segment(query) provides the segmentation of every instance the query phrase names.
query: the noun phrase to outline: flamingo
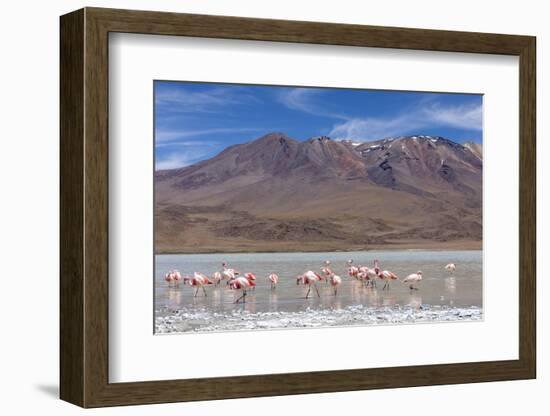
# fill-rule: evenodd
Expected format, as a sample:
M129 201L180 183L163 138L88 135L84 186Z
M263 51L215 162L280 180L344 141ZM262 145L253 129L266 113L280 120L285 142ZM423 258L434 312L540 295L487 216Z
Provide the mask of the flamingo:
M172 282L174 281L174 272L171 270L169 270L164 276L164 281L165 279L168 284L168 287L172 286Z
M194 273L193 277L189 279L188 283L192 286L196 287L196 289L194 293L194 297L196 297L200 288L202 288L205 297L207 296L206 292L204 288L204 285L209 285L214 283L207 277L207 276L202 273L198 272L194 272Z
M390 287L390 281L393 280L397 280L398 276L394 273L390 271L386 270L384 270L378 274L379 278L380 278L385 281L385 286L381 289L383 290L387 288L389 291Z
M279 279L278 275L274 273L271 273L268 277L267 279L269 280L271 284L271 288L272 290L275 289Z
M381 270L380 269L379 265L379 261L380 260L376 259L374 261L374 270L376 274L379 274Z
M334 288L334 294L336 297L337 293L337 289L338 287L342 282L342 281L341 277L332 273L330 277L330 283Z
M234 303L238 303L242 298L244 304L246 300L247 289L251 287L255 287L256 283L252 280L244 276L240 277L236 277L228 282L230 289L235 290L242 290L242 295L236 299Z
M179 287L179 283L182 279L182 277L179 271L178 270L174 270L173 272L172 270L172 274L175 284L176 287Z
M417 273L414 273L407 276L403 281L403 283L408 283L409 285L410 290L417 290L419 289L415 286L418 284L422 281L422 271L418 271Z
M303 274L298 276L297 279L297 285L301 284L308 285L308 290L305 298L307 299L309 296L311 289L312 285L315 289L319 298L320 298L320 295L317 287L316 284L318 281L323 280L322 276L310 270L311 271L307 271Z
M222 274L221 272L217 271L215 272L214 272L212 276L212 280L217 287L222 279L223 279Z
M384 279L380 276L381 270L381 269L379 265L379 260L377 259L376 258L373 262L373 269L379 279L383 280ZM376 287L376 278L372 283L373 286Z
M368 287L370 283L373 287L375 284L375 280L378 276L378 275L373 267L372 269L367 266L360 266L359 268L359 272L357 276L359 279L365 283L365 287Z
M255 274L248 272L243 275L249 280L254 282L256 281L256 277ZM255 283L252 287L252 290L255 290Z
M325 278L326 278L326 282L328 283L328 280L333 273L332 269L330 267L331 262L328 260L326 260L323 267L321 267L321 271Z
M454 263L449 263L444 267L446 271L450 272L448 273L453 273L456 269L456 264Z
M350 259L347 261L348 269L348 275L351 277L356 278L358 277L359 269L358 267L352 265L354 260Z
M231 268L227 268L227 264L228 263L224 262L222 264L223 269L221 273L223 279L230 280L239 275L239 272Z

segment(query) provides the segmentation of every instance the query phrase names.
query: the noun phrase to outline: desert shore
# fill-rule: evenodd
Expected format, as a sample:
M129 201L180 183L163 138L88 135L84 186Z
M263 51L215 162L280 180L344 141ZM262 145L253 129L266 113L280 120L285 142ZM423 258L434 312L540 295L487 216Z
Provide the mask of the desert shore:
M363 245L352 246L348 245L344 248L342 242L317 242L313 243L293 242L272 242L252 241L244 243L242 242L237 246L233 245L229 243L223 246L216 244L216 247L208 247L208 245L191 245L184 247L165 247L162 249L156 249L154 254L197 254L220 253L274 253L279 252L283 253L294 252L343 252L362 251L385 250L430 250L434 251L457 250L481 250L483 245L482 241L477 240L437 241L415 240L404 240L406 241L393 242L386 244L372 244L367 246Z
M324 309L319 310L311 309L295 312L274 311L270 312L250 312L246 310L237 309L233 311L215 314L207 309L195 309L183 308L164 316L157 316L155 320L155 334L175 334L199 332L245 331L256 330L299 329L310 328L385 325L475 321L483 320L483 308L473 306L465 308L460 308L433 306L424 305L421 309L408 306L397 306L373 308L369 308L362 305L356 305L337 310Z

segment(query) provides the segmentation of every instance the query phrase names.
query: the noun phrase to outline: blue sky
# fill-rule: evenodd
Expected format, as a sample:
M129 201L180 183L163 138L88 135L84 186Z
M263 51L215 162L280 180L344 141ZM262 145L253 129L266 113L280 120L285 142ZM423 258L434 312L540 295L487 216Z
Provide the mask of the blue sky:
M289 87L231 84L155 81L155 145L156 169L169 169L189 165L216 155L227 146L250 141L270 132L283 132L298 140L305 140L313 136L327 135L335 139L349 139L364 141L406 135L439 135L460 143L469 140L482 143L482 95L344 89Z

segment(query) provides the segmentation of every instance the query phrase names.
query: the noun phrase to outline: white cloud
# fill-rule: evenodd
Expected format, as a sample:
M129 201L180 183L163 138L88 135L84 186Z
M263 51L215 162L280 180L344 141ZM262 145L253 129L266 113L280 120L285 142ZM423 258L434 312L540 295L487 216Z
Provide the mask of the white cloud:
M165 150L162 154L156 153L155 169L158 170L171 169L180 168L191 165L205 159L206 158L212 156L212 153L216 153L215 147L209 146L204 146L199 146L193 147L191 146L186 148L185 151L176 151L167 153Z
M402 116L391 119L373 118L353 118L342 123L335 125L328 136L346 139L375 140L381 138L403 134L421 127L415 120L411 120L406 116Z
M180 168L193 164L196 157L187 154L177 153L173 153L161 159L156 161L155 166L155 170L162 170Z
M351 118L341 123L335 124L329 134L330 136L345 139L371 140L417 132L422 129L434 126L458 128L468 130L482 130L482 105L443 106L437 103L429 106L399 114L393 117L366 118Z
M449 107L444 107L436 104L425 109L424 112L426 117L435 123L463 129L474 130L481 130L482 126L482 105L465 105Z
M213 134L219 134L242 133L258 131L263 130L259 128L210 128L212 129L192 130L188 130L176 129L170 130L160 129L156 131L155 137L155 141L157 145L162 142L176 141L177 140L184 139L188 137L194 137Z
M179 88L170 90L162 89L155 92L155 102L157 106L162 106L165 110L190 113L201 112L217 112L221 111L228 106L233 106L248 103L257 102L257 98L247 92L245 88L237 86L231 88L223 87L214 87L208 90L202 91L191 91Z
M304 88L295 88L286 91L279 96L279 101L291 109L318 116L335 118L343 120L333 126L332 130L328 134L333 137L346 139L375 140L380 138L401 135L416 132L421 129L433 126L458 128L468 130L482 130L482 108L481 104L470 105L444 106L431 99L424 99L419 101L416 109L405 111L391 117L354 117L343 114L335 113L321 107L319 97L323 90Z
M313 89L299 88L295 88L284 92L280 94L279 98L282 103L289 108L309 113L315 113L313 104L309 101L311 97L318 94L318 91Z
M286 90L279 95L279 101L287 107L294 110L298 110L306 113L318 116L345 119L349 119L346 116L328 111L322 108L311 100L322 93L319 89L309 88L293 88L295 89Z
M157 143L155 145L156 148L179 147L205 146L213 146L220 145L220 142L214 141L188 140L186 141L169 141Z

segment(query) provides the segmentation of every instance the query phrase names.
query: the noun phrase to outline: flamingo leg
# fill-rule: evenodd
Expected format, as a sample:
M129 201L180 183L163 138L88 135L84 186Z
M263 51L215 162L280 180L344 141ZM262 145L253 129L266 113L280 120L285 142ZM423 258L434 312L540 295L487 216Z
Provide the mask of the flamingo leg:
M335 286L334 293L335 297L337 294L337 289Z
M319 290L318 289L316 285L314 285L316 291L319 298L320 298Z
M308 290L306 294L306 297L304 298L308 299L309 294L311 290L311 285L310 287L309 285Z
M246 297L247 293L245 290L243 293L242 299L243 297L243 303L247 302L246 301Z
M243 293L240 297L236 299L235 303L239 303L240 299L242 299L244 296L244 291Z
M202 289L205 297L207 296L207 294L205 290L204 286L201 286Z
M194 293L194 297L196 297L198 293L199 288L197 287Z

